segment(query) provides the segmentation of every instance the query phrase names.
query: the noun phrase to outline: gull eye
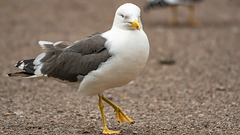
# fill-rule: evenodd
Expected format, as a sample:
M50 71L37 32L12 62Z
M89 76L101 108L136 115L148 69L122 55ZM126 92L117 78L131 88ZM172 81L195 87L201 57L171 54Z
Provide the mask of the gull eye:
M122 14L119 15L123 18L126 17Z

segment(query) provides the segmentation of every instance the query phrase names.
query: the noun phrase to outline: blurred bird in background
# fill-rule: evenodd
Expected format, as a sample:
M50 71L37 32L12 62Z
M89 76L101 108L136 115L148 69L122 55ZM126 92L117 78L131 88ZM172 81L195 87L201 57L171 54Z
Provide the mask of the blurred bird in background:
M178 19L177 18L177 6L181 5L185 5L188 6L189 11L189 15L187 24L191 26L200 26L201 24L197 22L194 18L195 14L195 9L194 5L203 0L148 0L147 3L144 8L144 11L149 11L151 9L158 7L171 7L172 17L170 21L170 24L173 25L178 25L179 23Z

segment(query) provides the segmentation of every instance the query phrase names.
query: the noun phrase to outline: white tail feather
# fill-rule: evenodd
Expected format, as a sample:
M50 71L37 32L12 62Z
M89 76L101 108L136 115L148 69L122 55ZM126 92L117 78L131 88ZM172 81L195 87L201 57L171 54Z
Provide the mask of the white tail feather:
M48 41L39 41L38 44L44 49L46 49L45 45L53 45L53 43Z

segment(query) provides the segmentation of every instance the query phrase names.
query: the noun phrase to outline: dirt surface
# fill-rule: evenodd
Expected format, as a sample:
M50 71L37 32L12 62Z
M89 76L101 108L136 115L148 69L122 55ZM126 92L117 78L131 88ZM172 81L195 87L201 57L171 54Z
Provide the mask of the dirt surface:
M142 134L146 135L169 134L240 134L240 61L240 0L206 0L196 6L196 19L202 23L202 27L192 28L184 24L187 19L188 11L185 7L179 7L179 19L183 24L176 27L169 26L170 12L169 8L153 10L147 13L142 12L142 21L151 45L151 53L147 66L134 83L122 87L109 90L105 92L106 97L121 107L136 123L132 125L125 123L121 124L117 123L113 109L106 104L105 111L108 127L114 130L121 130L121 134ZM13 66L17 60L36 57L43 50L36 44L40 40L56 41L63 40L74 42L76 40L83 39L87 36L97 31L103 32L111 28L115 11L119 6L128 1L92 0L45 1L39 0L0 0L0 7L0 83L0 134L102 134L102 126L97 96L85 98L81 103L76 96L77 90L53 80L36 80L17 78L8 78L5 74L18 70ZM175 64L169 65L161 64L160 61L166 57L174 60ZM131 1L142 8L146 1Z

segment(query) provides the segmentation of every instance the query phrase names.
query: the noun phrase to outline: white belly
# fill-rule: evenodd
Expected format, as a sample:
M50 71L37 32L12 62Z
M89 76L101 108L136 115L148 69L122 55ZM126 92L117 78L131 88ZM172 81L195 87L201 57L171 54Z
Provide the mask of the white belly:
M112 55L112 57L106 62L101 65L99 69L96 70L89 73L84 79L81 83L79 89L79 96L85 96L99 94L103 92L103 91L111 88L123 86L124 85L135 79L137 76L142 70L148 58L149 52L149 45L148 40L144 32L143 37L137 35L133 37L132 38L127 35L123 36L124 37L114 36L110 36L113 37L119 37L116 39L112 39L108 36L113 34L111 33L106 32L103 36L107 39L107 43L106 44L109 49L109 51ZM139 34L139 30L138 32L135 34ZM136 37L140 37L137 40ZM129 38L126 41L125 38Z

